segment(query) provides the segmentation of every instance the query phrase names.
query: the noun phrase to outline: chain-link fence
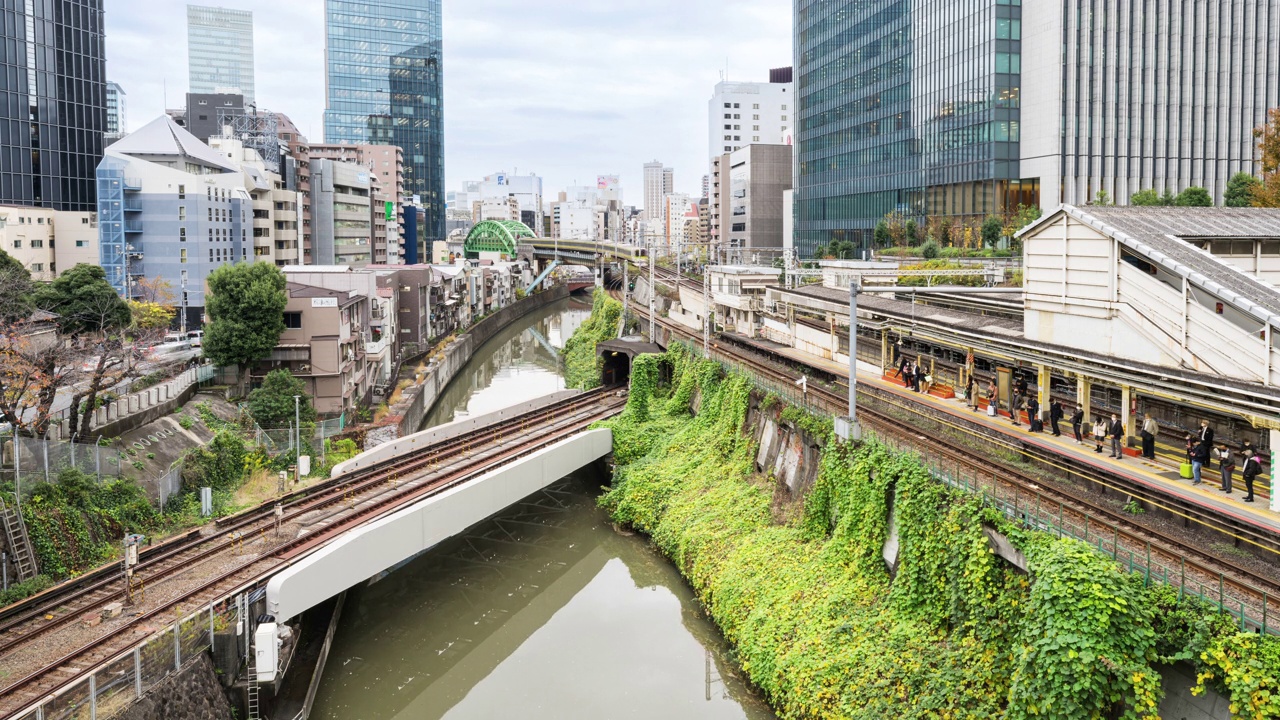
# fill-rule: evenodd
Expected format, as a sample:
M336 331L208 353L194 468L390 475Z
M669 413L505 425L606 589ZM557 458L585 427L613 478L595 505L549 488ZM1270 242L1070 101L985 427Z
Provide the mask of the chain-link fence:
M195 612L152 636L144 643L101 664L88 675L49 696L38 705L17 716L18 720L96 720L114 717L174 674L180 672L204 652L215 650L218 643L233 643L235 652L230 656L243 657L243 643L233 633L237 620L237 610L231 602L220 601Z

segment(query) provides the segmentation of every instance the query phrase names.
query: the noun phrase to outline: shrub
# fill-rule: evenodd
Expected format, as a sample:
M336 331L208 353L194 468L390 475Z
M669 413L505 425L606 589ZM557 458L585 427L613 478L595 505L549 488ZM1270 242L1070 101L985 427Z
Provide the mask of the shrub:
M930 261L939 257L940 248L937 242L930 240L921 247L920 253L923 258Z

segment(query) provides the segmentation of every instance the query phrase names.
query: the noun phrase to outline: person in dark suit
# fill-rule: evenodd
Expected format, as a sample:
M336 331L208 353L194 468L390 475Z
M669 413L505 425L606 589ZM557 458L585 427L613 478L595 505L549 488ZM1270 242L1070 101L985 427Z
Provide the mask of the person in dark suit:
M1083 436L1082 431L1085 415L1082 407L1077 407L1071 419L1072 428L1075 438L1077 444L1083 444Z
M1250 447L1246 447L1245 450L1246 459L1242 471L1242 475L1245 483L1247 496L1244 499L1245 502L1254 502L1254 484L1256 477L1262 472L1262 459L1258 451Z
M1031 432L1043 432L1043 425L1040 413L1040 405L1038 399L1035 395L1030 395L1027 400L1027 407L1029 424Z
M1049 414L1051 430L1053 436L1060 437L1061 435L1059 424L1063 417L1064 413L1063 408L1058 400L1052 400L1050 405Z
M1214 440L1214 431L1209 425L1208 421L1202 419L1196 438L1198 442L1204 443L1211 447Z
M1108 428L1108 435L1111 440L1112 459L1122 459L1122 440L1125 432L1123 423L1118 419L1118 415L1113 413Z

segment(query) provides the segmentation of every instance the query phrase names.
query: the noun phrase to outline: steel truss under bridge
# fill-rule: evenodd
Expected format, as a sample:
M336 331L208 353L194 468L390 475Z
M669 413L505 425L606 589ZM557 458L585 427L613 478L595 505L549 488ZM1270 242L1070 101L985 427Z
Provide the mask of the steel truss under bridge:
M521 222L512 220L488 220L479 223L472 228L464 243L464 251L469 257L480 252L499 252L514 258L517 252L517 242L519 238L535 238L534 234L530 228Z

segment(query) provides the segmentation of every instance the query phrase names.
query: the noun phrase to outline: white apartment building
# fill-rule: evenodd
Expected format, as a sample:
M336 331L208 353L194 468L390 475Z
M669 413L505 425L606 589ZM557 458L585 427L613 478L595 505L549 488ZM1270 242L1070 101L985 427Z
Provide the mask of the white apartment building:
M543 221L543 179L532 173L525 175L516 175L503 172L497 172L484 178L479 184L479 199L485 200L513 198L516 202L516 213L514 217L506 218L522 222L536 232L541 228ZM482 218L476 217L475 221L479 222Z
M97 212L63 211L34 207L0 206L0 248L19 262L29 271L34 281L49 281L79 263L98 264Z
M658 227L664 224L665 210L665 197L669 194L674 192L674 170L664 166L662 162L656 160L644 165L644 204L645 219L648 224L650 232L656 231Z
M794 138L794 121L796 108L793 91L791 67L770 71L770 82L721 82L716 85L708 106L708 146L709 158L732 152L750 144L792 145Z

